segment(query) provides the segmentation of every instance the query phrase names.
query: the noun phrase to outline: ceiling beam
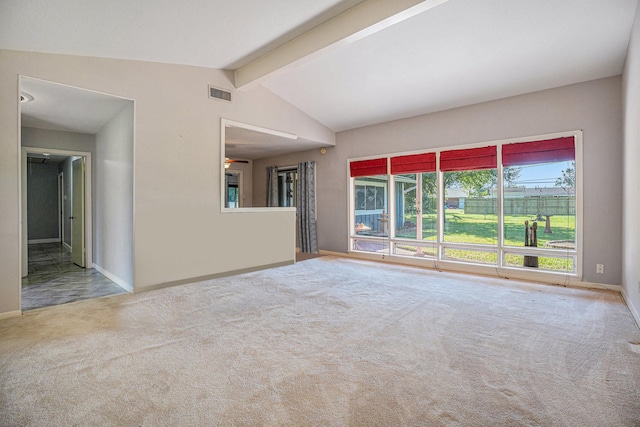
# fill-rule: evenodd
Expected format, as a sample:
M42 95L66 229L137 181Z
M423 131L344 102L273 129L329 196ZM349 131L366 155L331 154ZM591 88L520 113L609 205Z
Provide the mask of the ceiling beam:
M361 3L292 40L280 46L261 57L234 71L235 86L239 88L258 81L269 75L285 68L314 58L346 44L352 43L448 1L449 0L366 0Z

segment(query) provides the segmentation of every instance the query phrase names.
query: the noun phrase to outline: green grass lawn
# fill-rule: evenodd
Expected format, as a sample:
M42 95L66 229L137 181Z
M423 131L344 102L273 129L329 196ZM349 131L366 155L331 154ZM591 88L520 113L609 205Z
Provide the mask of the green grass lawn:
M497 215L465 214L463 209L446 209L445 213L444 230L444 242L450 242L493 245L497 245ZM550 218L550 225L552 233L544 233L545 227L545 220L537 221L538 228L537 233L538 247L544 247L546 242L558 240L575 241L575 216L557 215ZM505 246L524 247L525 221L531 226L536 219L535 215L507 215L504 219L504 234ZM496 253L465 250L447 249L445 253L446 258L480 263L493 264L497 262ZM547 257L539 257L539 268L557 271L573 271L573 263L571 259ZM424 214L423 219L423 240L436 241L436 214ZM511 255L506 255L505 264L515 266L523 264L523 256ZM399 229L395 236L402 238L416 238L415 230L408 230ZM415 223L415 215L406 215L405 220Z
M445 211L444 242L453 242L483 244L497 244L497 215L467 214L461 209L449 209ZM554 240L568 240L573 241L575 237L575 217L555 215L550 218L551 234L544 233L545 221L537 221L538 225L537 238L539 247L543 247L545 243ZM524 239L525 221L529 221L530 227L535 220L535 215L525 216L506 215L504 219L505 235L505 244L511 246L524 246ZM436 214L424 214L423 219L423 240L436 240ZM396 237L415 237L415 231L399 229ZM405 215L405 221L416 223L415 215Z

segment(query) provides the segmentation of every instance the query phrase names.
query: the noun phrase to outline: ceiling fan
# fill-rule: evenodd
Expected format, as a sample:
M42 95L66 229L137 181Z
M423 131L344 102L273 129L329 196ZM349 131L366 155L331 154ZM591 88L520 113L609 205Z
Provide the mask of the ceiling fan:
M231 163L245 163L245 164L249 163L249 160L247 160L231 159L226 157L225 159L225 163L224 165L225 169L228 169L230 167Z

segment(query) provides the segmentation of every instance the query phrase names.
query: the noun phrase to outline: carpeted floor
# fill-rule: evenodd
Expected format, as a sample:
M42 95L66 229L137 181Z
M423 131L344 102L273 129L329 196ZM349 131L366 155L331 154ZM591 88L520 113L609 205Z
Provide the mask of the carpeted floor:
M551 426L640 426L640 333L619 294L446 273L323 256L285 267L143 293L119 295L26 312L22 317L0 320L0 426L114 426L351 425L355 426L446 425L485 426L510 425Z

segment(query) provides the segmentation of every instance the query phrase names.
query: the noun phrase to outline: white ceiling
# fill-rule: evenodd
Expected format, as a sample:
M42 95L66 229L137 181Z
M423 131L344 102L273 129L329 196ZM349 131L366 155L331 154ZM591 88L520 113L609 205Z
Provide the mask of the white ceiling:
M441 5L356 42L281 73L266 81L265 86L308 114L337 131L566 85L621 74L634 17L637 0L450 0Z
M88 56L117 58L199 66L222 69L232 69L249 61L257 56L358 3L361 0L231 0L136 0L114 1L40 0L0 0L0 48Z
M20 91L33 97L33 101L21 103L21 126L57 130L95 134L128 103L133 101L109 95L27 77L20 77Z
M258 82L329 127L337 131L620 74L622 69L638 0L449 0L404 20L400 19L355 41L347 40L269 74ZM175 63L236 70L343 11L352 12L367 4L373 8L389 5L388 0L272 0L268 1L242 0L130 0L126 2L79 2L72 0L0 0L0 48ZM408 0L393 0L409 6L413 3Z

